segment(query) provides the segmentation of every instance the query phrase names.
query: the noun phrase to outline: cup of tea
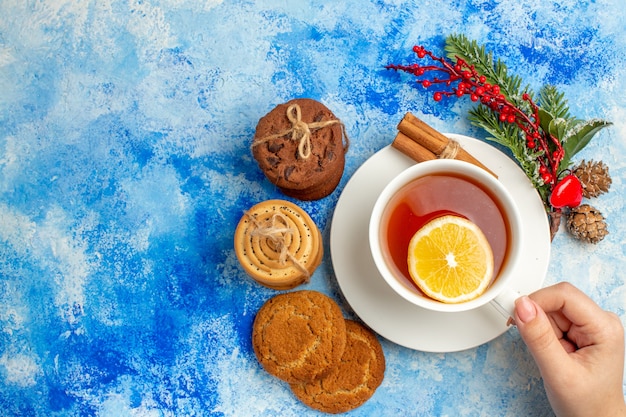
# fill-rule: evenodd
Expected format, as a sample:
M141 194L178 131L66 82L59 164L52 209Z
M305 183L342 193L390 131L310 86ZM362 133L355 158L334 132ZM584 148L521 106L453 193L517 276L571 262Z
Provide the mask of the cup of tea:
M369 243L374 262L381 276L394 291L409 302L426 309L441 312L458 312L472 310L491 302L505 317L512 314L517 293L512 289L511 281L520 271L520 257L523 231L520 212L509 192L495 176L481 168L466 162L452 159L440 159L418 163L404 170L390 181L378 196L370 218L369 229ZM487 287L480 295L467 301L448 303L429 297L420 289L411 276L407 259L410 241L416 232L433 220L447 215L464 218L478 227L486 239L493 255L493 270L491 279Z

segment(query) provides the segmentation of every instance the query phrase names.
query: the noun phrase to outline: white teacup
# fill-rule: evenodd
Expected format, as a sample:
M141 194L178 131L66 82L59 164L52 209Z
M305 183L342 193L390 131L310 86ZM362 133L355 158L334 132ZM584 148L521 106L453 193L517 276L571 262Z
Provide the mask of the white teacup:
M371 215L369 227L369 239L372 256L381 275L392 289L403 298L416 305L426 309L441 312L458 312L476 309L490 302L506 317L513 315L514 301L518 294L510 288L511 279L520 272L519 266L522 237L522 229L520 213L511 195L498 179L483 169L466 162L450 159L439 159L413 165L394 177L378 196ZM421 292L408 276L404 274L392 258L387 242L394 237L387 237L387 224L391 202L404 187L418 179L435 175L442 175L464 178L486 192L497 206L506 226L506 246L497 250L501 253L499 271L494 271L495 276L487 289L478 297L465 302L455 303L445 303L432 299ZM434 191L433 195L449 192L451 190L442 189Z

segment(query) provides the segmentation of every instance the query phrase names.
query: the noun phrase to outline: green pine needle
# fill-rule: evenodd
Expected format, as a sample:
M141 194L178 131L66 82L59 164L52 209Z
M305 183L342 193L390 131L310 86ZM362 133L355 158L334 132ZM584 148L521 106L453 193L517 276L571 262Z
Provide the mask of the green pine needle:
M570 117L568 103L565 97L564 93L558 91L556 87L551 85L546 85L540 90L539 97L539 101L542 108L546 111L551 114L553 118L562 118L567 120L572 118Z

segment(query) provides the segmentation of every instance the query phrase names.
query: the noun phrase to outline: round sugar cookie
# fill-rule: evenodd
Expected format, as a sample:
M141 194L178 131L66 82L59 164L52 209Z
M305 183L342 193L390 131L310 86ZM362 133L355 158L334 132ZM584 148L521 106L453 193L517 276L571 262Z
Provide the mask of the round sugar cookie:
M259 362L267 372L288 383L309 382L324 375L337 365L344 351L346 343L346 325L340 308L331 298L317 291L302 290L277 295L268 300L259 310L253 323L252 344L256 356Z
M291 289L308 281L323 259L322 236L317 226L308 214L297 205L285 200L267 200L255 205L244 214L235 230L234 239L234 249L240 263L249 276L259 283L272 289L281 290Z
M350 320L346 320L346 346L339 364L323 377L310 382L290 384L291 389L298 399L310 407L328 413L344 413L362 405L372 396L383 380L385 368L385 360L382 348L377 338L371 331L361 324Z

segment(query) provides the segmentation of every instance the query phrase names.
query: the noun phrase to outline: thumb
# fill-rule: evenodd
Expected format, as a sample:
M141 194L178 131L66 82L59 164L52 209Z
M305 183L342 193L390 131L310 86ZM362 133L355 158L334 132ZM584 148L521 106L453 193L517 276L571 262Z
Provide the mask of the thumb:
M542 375L549 375L559 371L563 366L563 361L568 360L567 354L556 336L550 321L542 308L527 296L522 296L516 300L515 307L515 320L520 334L536 362Z

